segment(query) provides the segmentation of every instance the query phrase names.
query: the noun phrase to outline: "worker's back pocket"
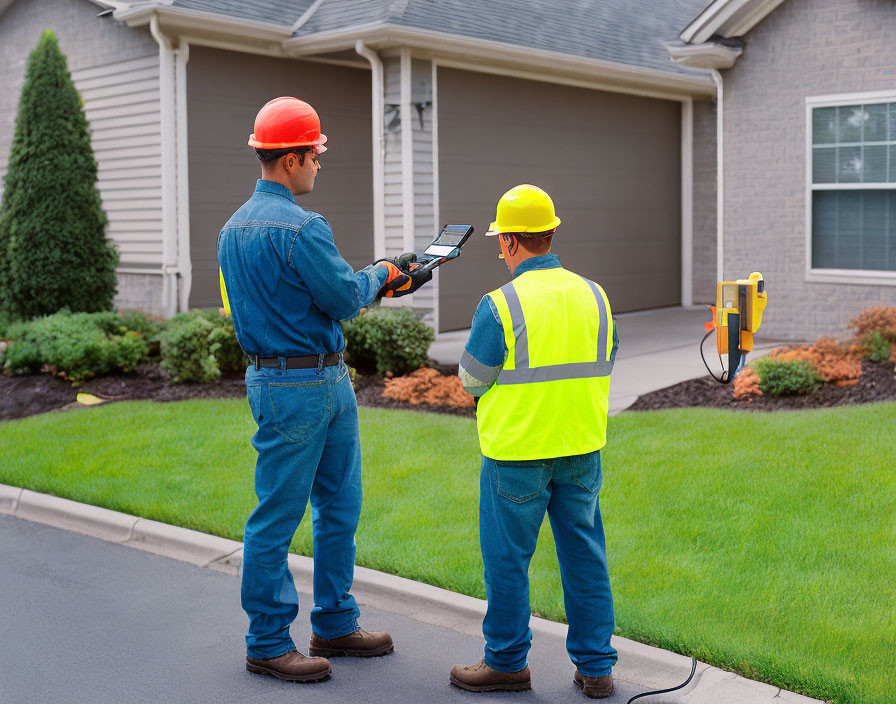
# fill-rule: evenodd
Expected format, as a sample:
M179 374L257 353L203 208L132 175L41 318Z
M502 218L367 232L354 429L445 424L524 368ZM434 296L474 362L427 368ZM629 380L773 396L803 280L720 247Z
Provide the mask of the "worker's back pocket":
M531 500L540 495L547 485L550 479L551 473L548 463L543 460L509 461L495 461L495 465L497 494L516 503L524 503Z
M287 383L270 383L268 387L271 401L273 427L281 436L295 443L303 443L329 419L328 391L326 378L312 381Z

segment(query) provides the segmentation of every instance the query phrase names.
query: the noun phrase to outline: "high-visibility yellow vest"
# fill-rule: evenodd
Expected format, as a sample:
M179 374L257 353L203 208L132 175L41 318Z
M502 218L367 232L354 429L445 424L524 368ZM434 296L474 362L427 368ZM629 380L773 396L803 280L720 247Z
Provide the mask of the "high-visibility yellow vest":
M598 450L606 444L609 380L613 364L613 321L607 296L599 285L562 268L528 270L500 289L487 294L495 304L501 320L508 355L495 383L480 399L476 410L480 444L483 455L496 460L531 460L582 454Z

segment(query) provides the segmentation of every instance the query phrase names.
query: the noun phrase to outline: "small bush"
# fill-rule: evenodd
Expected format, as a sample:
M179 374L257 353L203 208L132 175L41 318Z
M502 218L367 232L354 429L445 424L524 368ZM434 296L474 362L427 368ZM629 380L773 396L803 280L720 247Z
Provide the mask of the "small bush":
M752 400L751 396L761 396L763 393L760 388L760 380L758 375L755 370L748 366L736 375L732 383L733 387L733 395L734 399L739 400L745 399Z
M384 374L391 371L394 375L402 375L415 371L426 363L429 348L435 337L433 330L419 320L416 314L408 308L380 308L368 312L353 320L342 322L346 341L346 351L352 365L362 372Z
M769 353L770 358L784 362L802 361L811 364L823 381L843 386L857 383L861 375L861 355L856 356L851 348L846 350L836 339L821 337L814 344L801 346L776 348Z
M174 383L215 381L225 372L238 372L246 367L245 357L237 342L231 317L222 315L217 309L193 311L177 315L166 323L160 335L161 369Z
M118 319L114 313L72 313L64 311L59 313L30 321L15 323L8 328L9 343L4 356L4 370L16 374L27 374L45 370L70 381L80 381L89 377L120 371L131 371L148 356L149 344L141 333L114 325L113 319Z
M382 397L407 402L413 405L425 404L437 406L447 406L461 408L475 407L474 397L466 392L461 381L458 376L442 376L437 370L429 368L421 368L405 376L386 378Z
M14 321L12 315L4 311L0 311L0 340L6 339L7 335L7 331Z
M886 338L882 332L876 330L865 337L861 344L865 353L864 356L868 359L875 362L883 362L889 360L891 353L891 342Z
M808 394L814 391L817 386L823 379L808 361L787 361L766 357L753 362L751 366L760 377L759 386L761 391L765 394L771 396Z
M850 321L849 326L859 340L865 340L871 333L878 332L891 343L896 342L896 306L880 306L866 309Z

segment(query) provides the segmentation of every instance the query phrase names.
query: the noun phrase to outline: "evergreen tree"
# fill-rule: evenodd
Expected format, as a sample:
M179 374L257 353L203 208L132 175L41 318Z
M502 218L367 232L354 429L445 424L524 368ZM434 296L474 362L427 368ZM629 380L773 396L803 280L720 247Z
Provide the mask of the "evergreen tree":
M78 313L110 309L116 288L117 251L105 236L106 218L97 188L97 168L81 99L76 90L54 33L46 30L30 57L18 111L0 215L0 309L27 318L53 313L65 307Z

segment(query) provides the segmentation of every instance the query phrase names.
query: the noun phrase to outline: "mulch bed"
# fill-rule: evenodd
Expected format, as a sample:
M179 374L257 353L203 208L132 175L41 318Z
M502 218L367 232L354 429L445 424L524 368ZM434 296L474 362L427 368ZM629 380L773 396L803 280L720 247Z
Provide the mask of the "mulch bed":
M81 392L91 394L108 401L139 400L152 400L162 402L210 398L246 398L246 392L243 374L231 375L211 383L173 384L162 375L157 365L147 364L139 367L134 373L90 379L77 386L46 373L33 375L8 377L0 374L0 420L10 420L55 410L77 407L76 396ZM359 405L433 412L473 417L473 409L410 404L380 397L385 385L381 377L359 375L356 379L356 393ZM431 362L429 366L436 368L443 374L457 374L457 366L438 365Z
M174 384L165 379L157 365L142 365L132 374L102 377L88 380L78 386L49 374L43 374L9 377L0 375L0 420L9 420L69 407L76 403L77 394L83 392L111 401L132 400L178 401L196 398L245 398L246 392L243 375L228 376L212 383L192 384Z
M862 365L862 375L857 385L840 387L833 384L822 384L814 394L802 396L782 396L778 397L758 396L734 401L732 385L722 385L708 376L683 382L642 396L628 409L633 411L691 407L707 407L754 411L769 411L820 408L873 402L896 401L896 376L893 364L888 362L876 363L865 360Z
M131 400L177 401L199 398L245 398L246 393L243 375L227 376L213 383L191 384L174 384L165 379L157 365L144 365L131 374L91 379L76 387L65 381L47 374L12 377L0 375L0 420L9 420L75 406L77 393L85 392L110 401ZM737 401L732 398L732 386L719 384L708 376L684 382L641 396L629 410L635 411L690 407L706 407L760 411L816 408L896 400L896 376L892 362L876 363L864 361L862 377L857 385L844 387L824 383L815 394L806 396L760 397ZM381 397L385 385L383 379L374 375L359 375L356 379L356 395L360 406L435 412L465 417L475 417L475 409L411 404ZM458 367L430 364L444 374L456 374Z

